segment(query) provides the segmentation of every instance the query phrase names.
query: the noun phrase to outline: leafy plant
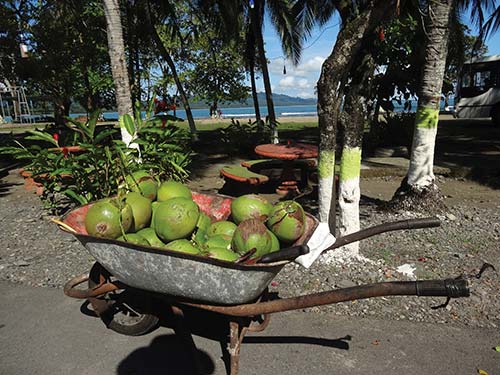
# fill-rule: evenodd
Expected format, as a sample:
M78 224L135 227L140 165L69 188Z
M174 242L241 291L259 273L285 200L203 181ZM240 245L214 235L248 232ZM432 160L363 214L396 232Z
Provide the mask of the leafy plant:
M255 146L261 143L266 143L270 138L271 130L270 125L266 123L262 129L257 122L247 123L241 123L237 120L233 119L228 127L219 129L217 131L217 136L223 144L225 150L229 155L242 154L252 155Z
M136 106L136 118L129 116L123 118L126 129L136 136L135 142L141 146L140 156L137 150L128 148L117 136L117 129L111 128L98 129L97 122L100 112L92 113L87 122L83 123L72 119L68 119L71 135L64 138L72 140L72 146L79 146L75 151L74 147L61 145L58 132L53 134L46 131L32 130L24 139L23 144L17 140L11 145L0 147L0 154L7 155L26 163L24 169L31 173L32 177L44 186L42 198L48 208L58 209L71 204L83 204L116 194L119 186L126 176L139 169L145 169L162 179L185 180L188 175L187 168L190 162L189 135L185 132L173 127L158 128L154 119L143 119L140 115L140 107Z
M410 150L412 140L415 117L415 113L399 113L387 117L386 121L373 122L370 126L369 133L365 134L363 142L364 142L363 149L370 153L379 147L405 146Z

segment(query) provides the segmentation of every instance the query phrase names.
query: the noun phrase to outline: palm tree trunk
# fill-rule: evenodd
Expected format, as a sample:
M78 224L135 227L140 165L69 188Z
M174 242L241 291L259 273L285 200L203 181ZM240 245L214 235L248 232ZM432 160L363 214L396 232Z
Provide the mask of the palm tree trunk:
M256 42L260 66L261 66L266 98L269 122L272 130L271 141L274 143L278 143L279 139L278 138L276 117L274 109L274 105L272 95L272 91L266 57L263 38L262 34L261 19L264 12L263 8L264 6L264 2L259 0L255 0L255 5L254 9L251 9L252 24L252 28Z
M250 74L251 88L254 107L256 117L256 121L259 129L263 128L262 127L262 123L260 111L260 106L258 101L258 97L256 89L255 74L255 68L254 64L251 65L249 69Z
M433 171L435 142L436 138L441 96L442 85L444 77L448 45L447 33L452 5L452 0L439 0L428 2L428 13L425 20L428 38L425 51L425 57L420 85L418 106L416 114L409 170L405 179L393 198L393 202L401 203L405 201L420 205L425 203L423 199L434 205L441 201L439 191L435 183L435 177Z
M106 20L108 44L112 74L115 86L117 109L120 117L126 114L133 115L133 110L129 81L126 62L124 44L122 27L120 15L119 0L103 0L104 10ZM128 133L125 128L121 127L121 133L122 139L126 145L130 145L134 137Z
M188 98L185 92L179 77L176 69L175 64L170 54L164 45L159 35L152 18L149 2L146 7L146 16L149 28L154 40L155 44L161 55L165 60L170 70L176 84L177 89L185 110L191 134L196 141L197 138L197 131Z

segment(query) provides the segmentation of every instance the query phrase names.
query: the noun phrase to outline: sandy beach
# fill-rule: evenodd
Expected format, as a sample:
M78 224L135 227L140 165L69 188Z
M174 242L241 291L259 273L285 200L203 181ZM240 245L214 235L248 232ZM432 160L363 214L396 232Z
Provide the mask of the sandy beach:
M278 117L277 120L278 122L283 123L287 122L290 123L313 122L318 122L318 116L284 116L282 117ZM209 124L226 123L230 124L232 119L231 117L224 117L221 119L213 119L209 118L201 119L195 119L195 122L201 124ZM251 117L245 118L239 117L234 119L234 121L238 121L241 123L247 123L250 119L251 123L255 121L255 117Z

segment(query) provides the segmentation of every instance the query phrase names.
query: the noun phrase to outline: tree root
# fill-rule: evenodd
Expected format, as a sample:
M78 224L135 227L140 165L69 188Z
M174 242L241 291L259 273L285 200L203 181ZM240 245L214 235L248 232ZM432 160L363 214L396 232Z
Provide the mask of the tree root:
M447 208L444 202L444 197L437 185L433 184L422 189L417 189L414 187L407 184L406 178L405 178L391 200L383 205L381 209L394 212L401 211L407 211L424 213L429 214L438 214L446 212Z

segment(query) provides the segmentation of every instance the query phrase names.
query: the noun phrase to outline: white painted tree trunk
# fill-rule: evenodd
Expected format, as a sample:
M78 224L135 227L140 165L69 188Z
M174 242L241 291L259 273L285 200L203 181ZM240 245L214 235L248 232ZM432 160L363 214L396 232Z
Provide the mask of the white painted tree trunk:
M334 208L332 211L332 204L335 205L334 198L334 179L335 157L333 151L323 150L320 154L318 160L318 191L319 211L318 213L319 221L325 223L331 223L331 232L335 235L334 230L335 226L336 214Z
M433 171L434 157L435 143L437 131L437 126L432 127L416 127L414 131L411 155L410 163L408 173L408 178L407 182L416 192L421 192L425 189L433 188L434 186L435 177Z
M410 164L407 176L407 184L411 191L418 193L428 190L437 190L433 168L435 143L437 131L441 94L448 48L448 27L453 0L437 0L428 3L427 15L425 21L428 39L426 44L425 57L419 94L419 101L416 116Z
M344 236L351 233L359 231L360 227L359 215L360 185L361 150L358 146L352 148L345 146L342 153L338 198L339 206L339 235ZM344 258L359 257L359 242L355 242L347 245L342 248Z

